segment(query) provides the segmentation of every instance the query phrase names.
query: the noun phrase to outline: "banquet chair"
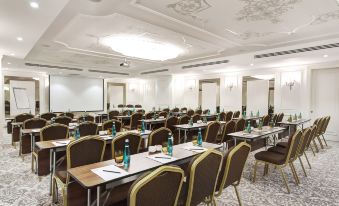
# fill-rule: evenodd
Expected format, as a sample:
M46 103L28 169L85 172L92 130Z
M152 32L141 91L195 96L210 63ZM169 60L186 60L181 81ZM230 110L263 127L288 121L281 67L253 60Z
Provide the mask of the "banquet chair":
M174 108L170 111L173 112L179 112L179 108L175 107L177 108Z
M205 109L202 113L203 114L208 114L208 113L210 110L209 109Z
M125 109L122 113L123 116L132 115L132 110L128 109L126 111Z
M133 108L133 105L131 104L127 104L126 107L129 108Z
M165 127L169 129L173 134L175 130L174 124L175 125L179 124L178 123L178 119L179 121L178 117L173 116L168 118L167 118L165 123Z
M225 121L227 122L232 120L233 112L232 111L228 111L227 113L226 111L226 116Z
M165 108L161 111L163 111L167 113L171 112L170 111L170 109L169 108Z
M201 120L201 118L200 114L194 114L192 117L193 123L197 123L198 120Z
M147 120L152 119L154 115L154 112L149 112L147 113L146 113L144 118Z
M184 124L188 124L189 120L190 120L190 116L186 115L184 115L180 117L178 121L178 123L179 125Z
M137 105L136 103L135 108L142 108L142 105L138 104Z
M21 136L20 131L21 133L20 127L14 127L13 125L12 130L12 146L16 147L15 142L18 142L20 139L20 134ZM26 120L33 118L34 118L34 115L26 113L22 113L24 114L20 114L14 117L14 121L13 121L14 123L23 122Z
M229 147L231 142L233 142L233 139L229 136L227 135L234 132L235 126L235 121L233 120L229 121L228 121L223 128L223 129L222 133L218 139L218 143L223 143L225 142L227 146L228 147Z
M109 121L105 121L102 125L102 129L103 131L110 130L112 129L113 125L114 122L115 126L116 132L120 132L120 130L121 132L122 122L118 120L107 120Z
M183 107L179 110L182 112L186 112L185 111L187 112L187 107Z
M163 127L160 128L155 130L151 132L148 138L148 147L151 146L159 145L163 145L163 143L167 143L169 134L171 135L172 134L170 129Z
M119 116L119 111L115 110L113 110L108 113L109 120L116 119L117 119L117 116Z
M237 188L237 186L239 186L242 176L245 165L248 158L248 156L251 150L251 146L244 142L242 142L236 146L229 149L223 157L221 170L219 175L218 178L215 197L216 196L217 197L221 196L223 190L229 186L233 186L234 187L239 204L241 206L242 204L239 192Z
M238 119L235 123L235 127L234 132L236 132L243 131L244 130L246 126L245 124L245 120L242 118Z
M233 113L233 117L231 118L239 118L240 116L240 111L236 111Z
M226 113L225 112L221 112L219 115L219 121L226 121Z
M125 106L122 104L118 104L118 108L123 108Z
M129 191L127 201L129 206L148 206L152 205L163 206L177 206L180 193L183 184L184 178L184 172L181 168L174 166L162 166L155 170L150 173L147 173L138 178L132 185Z
M201 115L202 114L202 110L201 109L197 109L195 112L195 114L197 114Z
M96 123L92 122L84 122L79 124L79 129L80 137L82 137L92 135L97 135L98 133L98 125Z
M272 122L276 125L278 121L277 122L278 114L274 114L272 118Z
M122 155L124 150L125 144L125 140L127 139L129 140L129 144L130 154L131 155L139 153L141 145L142 139L142 138L139 134L131 133L125 133L127 134L122 134L117 136L113 139L111 144L112 152L112 159L114 159L116 155Z
M63 205L67 206L67 196L73 194L68 192L68 186L71 182L71 178L67 170L77 167L91 164L103 161L104 150L105 150L106 143L103 139L98 136L87 136L69 143L66 150L67 164L65 169L64 165L57 167L54 176L53 174L52 189L52 199L53 203L56 203L58 199L58 187L60 187L62 191L63 201Z
M84 115L86 116L83 116L79 118L80 122L94 122L95 119L94 116L88 115Z
M62 124L68 126L70 125L68 124L72 122L72 118L71 118L67 116L59 116L55 118L54 121L56 123Z
M268 126L269 124L270 117L267 113L267 115L264 115L262 119L263 123L263 126Z
M54 113L49 112L47 113L42 114L41 113L40 118L42 118L46 120L51 120L51 119L56 117L57 115Z
M159 112L158 116L161 117L165 117L166 118L168 114L168 112L166 111L162 111L160 112Z
M29 134L22 134L20 144L21 142L20 149L20 155L23 154L27 154L32 152L31 150L32 144L31 146L32 139L30 138L35 138L35 141L37 141L40 139L38 138ZM47 125L47 121L45 119L39 118L34 118L26 120L23 123L23 129L38 129L42 128Z
M203 137L203 141L211 143L217 143L217 139L218 133L220 129L221 124L219 122L215 121L211 122L210 122L207 127L204 138Z
M326 131L327 131L327 130L329 123L329 122L331 118L332 117L328 116L326 117L325 118L325 122L320 133L320 134L323 138L325 145L328 146L326 140L324 136Z
M187 115L190 117L194 115L194 110L190 109L187 111Z
M144 116L140 113L136 113L132 114L130 119L130 123L129 125L125 125L124 128L130 130L134 130L138 129L138 126L142 124L141 123L139 120L142 120L142 116Z

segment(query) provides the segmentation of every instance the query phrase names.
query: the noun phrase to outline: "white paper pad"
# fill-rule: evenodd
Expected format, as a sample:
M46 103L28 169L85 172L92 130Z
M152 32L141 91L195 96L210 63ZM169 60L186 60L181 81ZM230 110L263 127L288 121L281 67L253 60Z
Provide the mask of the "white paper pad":
M105 140L108 140L113 139L112 135L101 135L99 136Z
M104 180L107 181L124 176L129 174L129 173L122 169L113 165L109 165L107 166L94 169L92 169L90 170ZM106 172L102 170L113 171L119 172L121 173Z
M41 129L32 129L32 132L40 132Z
M183 147L183 149L195 152L200 153L207 151L208 149L202 147L196 146L195 146L192 144L191 146L187 146Z
M107 135L107 131L99 131L99 135Z
M160 154L156 154L148 156L146 157L148 158L161 163L167 163L177 160L177 158L166 155L162 153L158 153Z
M70 140L65 140L61 141L55 141L51 143L54 144L56 146L65 146L69 144L70 142Z

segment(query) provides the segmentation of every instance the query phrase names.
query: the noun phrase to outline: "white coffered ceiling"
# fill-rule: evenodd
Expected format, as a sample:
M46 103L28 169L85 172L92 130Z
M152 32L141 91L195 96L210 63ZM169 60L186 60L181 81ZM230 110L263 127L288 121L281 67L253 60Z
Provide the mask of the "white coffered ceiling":
M50 0L49 5L44 11L51 13L50 18L56 13L54 20L32 27L33 31L37 30L35 38L40 40L25 49L19 57L26 58L24 62L91 69L138 74L143 71L165 68L171 69L184 64L193 64L208 59L224 59L230 56L244 54L246 64L253 59L253 55L245 55L260 51L276 49L280 47L290 47L315 41L320 42L339 43L330 41L339 37L339 3L335 0L226 0L102 0L98 1L88 0L70 0L60 13L56 10L63 7L62 1L57 6ZM119 67L125 56L99 43L101 38L115 34L140 35L161 42L174 44L185 51L175 59L163 61L156 61L127 57L132 62L129 68ZM15 0L11 1L15 5L8 5L7 1L1 0L1 8L18 5L23 1ZM38 26L45 27L44 34L39 30ZM26 14L29 20L32 14ZM21 22L15 22L18 26ZM27 48L31 49L28 54Z

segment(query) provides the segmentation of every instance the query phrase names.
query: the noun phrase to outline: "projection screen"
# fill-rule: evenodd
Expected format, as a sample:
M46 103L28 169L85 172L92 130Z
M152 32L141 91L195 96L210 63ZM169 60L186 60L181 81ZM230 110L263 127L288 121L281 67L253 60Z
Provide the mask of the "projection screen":
M56 76L50 76L49 92L50 106L50 111L57 112L74 111L103 111L104 107L104 86L103 79L80 77Z

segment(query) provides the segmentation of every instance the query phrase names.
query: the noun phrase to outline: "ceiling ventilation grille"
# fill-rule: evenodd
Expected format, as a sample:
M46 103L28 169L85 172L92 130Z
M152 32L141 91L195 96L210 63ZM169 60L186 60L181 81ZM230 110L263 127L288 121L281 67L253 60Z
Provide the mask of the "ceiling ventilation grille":
M114 72L109 71L95 70L90 69L87 71L97 73L111 74L118 75L123 75L128 76L129 74L128 73Z
M189 65L182 66L182 69L186 69L199 67L206 66L215 65L228 63L230 61L228 60L222 60L218 61L210 62L201 63L197 64Z
M255 55L254 56L255 59L271 57L278 56L286 55L291 54L307 52L312 51L327 49L331 48L335 48L339 47L339 43L332 43L334 44L329 44L325 45L317 46L303 48L290 50L276 52L268 53L263 54Z
M26 67L27 66L42 67L54 69L68 70L73 71L83 71L83 69L68 67L59 66L49 65L36 64L30 63L25 63Z
M166 69L162 69L160 70L156 70L143 72L139 73L142 75L151 74L165 72L170 70Z

